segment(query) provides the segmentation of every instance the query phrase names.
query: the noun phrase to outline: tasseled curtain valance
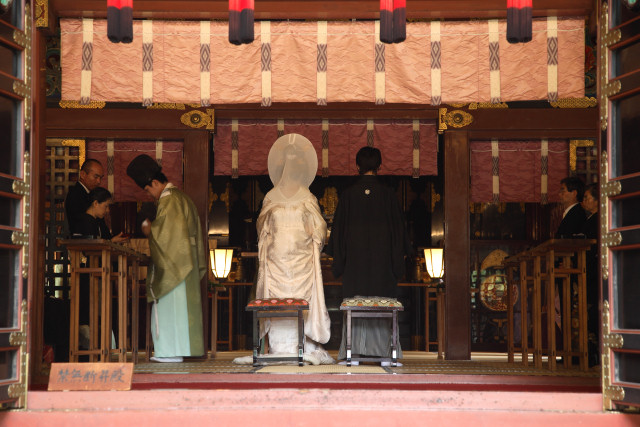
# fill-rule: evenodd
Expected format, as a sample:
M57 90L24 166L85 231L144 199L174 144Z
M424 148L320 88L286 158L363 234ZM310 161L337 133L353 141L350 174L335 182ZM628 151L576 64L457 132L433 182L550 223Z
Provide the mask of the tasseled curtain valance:
M471 141L470 145L471 149L471 202L526 202L549 203L559 201L560 180L569 175L569 140L543 140L511 141L502 140L484 141Z
M145 191L138 187L135 183L126 173L127 165L137 156L141 154L147 154L157 161L162 167L162 171L173 184L179 188L183 188L183 143L172 141L139 141L107 140L87 140L86 145L86 156L100 161L104 168L105 175L102 180L101 185L111 191L116 202L130 201L153 201L152 197Z
M437 175L437 130L435 121L424 120L307 120L303 121L289 120L218 120L214 140L214 174L235 176L244 175L267 175L267 157L272 144L279 136L290 133L297 133L306 137L312 142L318 157L318 176L357 175L355 159L357 151L362 147L369 145L381 149L382 164L379 175L401 175L417 177L423 175Z
M133 43L115 44L108 41L106 20L61 19L62 99L82 102L97 101L142 103L194 103L203 105L251 103L269 107L273 102L310 102L322 105L333 102L353 102L427 104L543 100L584 96L584 18L549 18L533 20L533 38L530 43L510 44L506 41L506 21L500 20L459 22L441 21L406 23L406 41L392 45L381 43L379 21L355 22L256 22L254 43L237 46L228 43L228 22L211 21L135 21L133 25Z

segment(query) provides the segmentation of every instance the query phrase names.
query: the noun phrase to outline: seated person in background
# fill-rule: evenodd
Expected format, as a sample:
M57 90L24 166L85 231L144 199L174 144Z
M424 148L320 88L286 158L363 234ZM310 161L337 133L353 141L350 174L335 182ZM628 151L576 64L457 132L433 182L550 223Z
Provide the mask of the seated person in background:
M90 191L87 197L89 204L85 212L76 218L74 233L83 236L89 236L102 239L110 240L115 243L119 243L128 239L121 233L113 237L104 220L105 215L109 212L109 207L112 202L112 194L106 189L101 187L97 187Z
M583 232L583 227L586 220L586 214L580 203L583 199L584 189L584 183L578 177L568 177L561 180L561 188L559 192L560 200L564 208L563 218L555 234L555 238L562 238L569 239Z
M342 277L343 298L362 296L396 297L398 281L404 276L404 256L411 251L401 208L393 189L383 183L377 176L382 161L380 150L372 147L363 147L357 153L356 162L360 178L341 194L338 202L328 245L325 252L333 257L332 271L335 277ZM353 319L352 324L352 354L364 357L390 357L391 326L388 319ZM346 325L343 325L343 335L338 358L346 359ZM402 358L402 350L398 345L398 358Z

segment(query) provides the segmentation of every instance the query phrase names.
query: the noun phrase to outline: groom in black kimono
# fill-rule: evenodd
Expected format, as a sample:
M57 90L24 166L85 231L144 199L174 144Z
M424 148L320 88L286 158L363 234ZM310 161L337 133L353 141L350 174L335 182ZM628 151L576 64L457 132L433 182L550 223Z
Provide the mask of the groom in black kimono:
M329 242L324 251L333 257L332 272L336 278L342 277L342 290L344 298L360 296L397 297L397 284L404 274L404 256L411 251L401 208L393 189L384 184L376 175L381 163L381 152L375 147L362 147L357 154L356 162L360 176L358 180L341 194L334 217ZM390 334L389 322L381 319L355 319L353 325L354 338L353 353L368 356L388 357ZM339 359L345 357L343 333L343 342L340 349ZM363 345L358 348L358 342ZM362 322L361 327L356 324Z

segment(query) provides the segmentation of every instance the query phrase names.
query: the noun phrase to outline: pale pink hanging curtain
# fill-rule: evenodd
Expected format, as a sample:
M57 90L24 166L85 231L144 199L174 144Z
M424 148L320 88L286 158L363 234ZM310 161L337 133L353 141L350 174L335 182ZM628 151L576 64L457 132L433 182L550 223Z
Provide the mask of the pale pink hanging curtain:
M324 106L340 102L427 104L483 102L501 102L584 97L584 18L534 18L532 41L514 45L506 42L506 22L502 20L409 22L406 26L406 40L401 43L385 44L381 42L374 21L342 22L256 22L254 43L237 46L228 42L228 23L223 21L134 21L132 44L112 43L108 41L106 20L61 19L62 100L128 102L146 105L154 103L193 103L204 106L220 104L255 104L267 107L275 103L309 102Z

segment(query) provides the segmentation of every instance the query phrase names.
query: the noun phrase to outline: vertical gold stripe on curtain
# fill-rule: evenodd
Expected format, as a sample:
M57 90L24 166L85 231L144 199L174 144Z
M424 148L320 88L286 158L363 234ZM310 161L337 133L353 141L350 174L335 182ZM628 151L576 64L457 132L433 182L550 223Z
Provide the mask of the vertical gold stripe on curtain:
M319 21L317 24L317 55L316 80L317 86L316 91L317 101L317 105L327 106L327 61L328 57L327 34L327 21Z
M380 39L380 21L376 19L375 24L374 51L375 51L374 59L375 81L375 105L383 105L386 101L386 88L385 53L385 46Z
M367 119L367 125L366 123L367 129L367 146L372 147L374 146L374 120L372 119Z
M151 106L153 102L153 21L149 20L142 21L143 41L142 47L143 63L142 81L143 85L142 90L143 106Z
M549 145L547 139L542 139L541 142L541 199L541 204L548 204L548 159Z
M115 155L114 140L109 138L106 145L107 151L107 188L113 195L115 190L114 175L114 163Z
M82 43L82 60L80 94L81 94L80 103L83 104L88 104L91 99L91 88L93 53L93 19L83 19L82 24L83 34Z
M412 178L419 178L420 170L420 123L417 119L413 121L413 171Z
M232 148L231 157L231 174L232 178L238 178L239 156L238 149L239 125L237 119L233 119L231 127L231 150Z
M261 69L262 95L261 106L271 106L272 102L271 83L271 34L270 21L261 21Z
M491 103L501 103L500 73L500 63L499 40L499 31L498 20L488 20L489 34L489 55L490 77L490 95Z
M200 98L200 106L210 106L211 81L210 64L210 53L211 31L211 23L208 21L201 21L200 24Z
M156 160L160 166L162 166L163 154L163 141L161 140L156 140L156 148L155 146L156 152Z
M431 105L441 105L441 54L440 21L432 21L430 26L431 36Z
M497 139L492 139L491 143L492 155L492 186L493 202L498 204L499 200L499 144Z
M285 123L284 119L278 119L277 122L277 134L278 138L284 135L284 127Z
M548 59L547 63L548 85L548 98L549 102L555 102L558 98L558 28L557 17L547 17L547 53Z
M322 122L322 177L329 177L329 154L328 156L329 148L329 119L323 119Z

